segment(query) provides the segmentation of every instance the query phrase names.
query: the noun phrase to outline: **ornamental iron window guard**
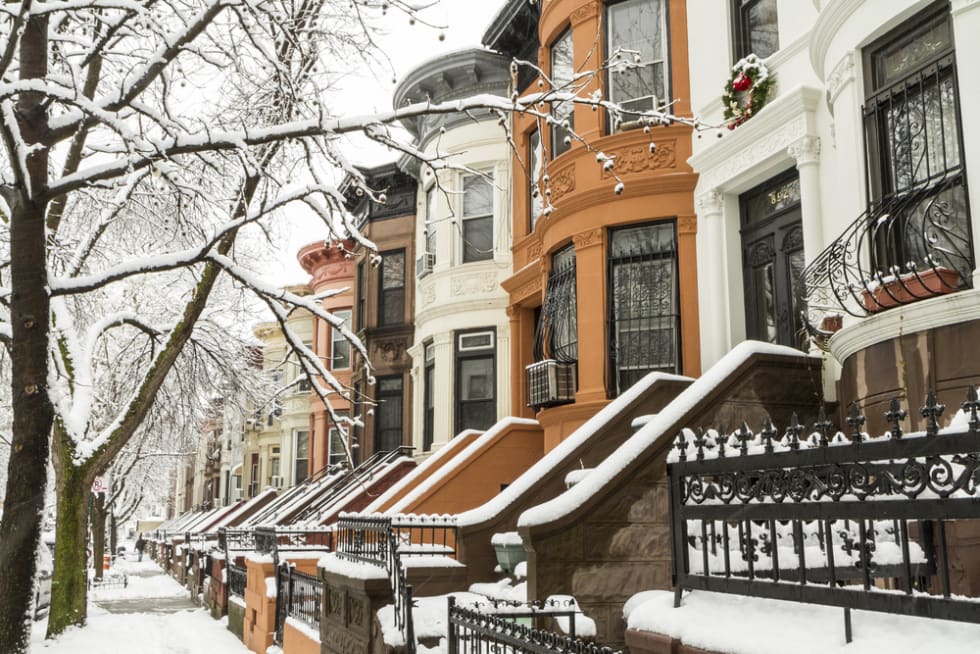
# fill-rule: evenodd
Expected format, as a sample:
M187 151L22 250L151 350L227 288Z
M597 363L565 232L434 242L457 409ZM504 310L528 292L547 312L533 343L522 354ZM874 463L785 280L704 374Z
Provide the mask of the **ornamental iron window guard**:
M247 569L243 566L236 565L232 563L228 562L226 569L228 585L227 586L229 596L235 596L244 599L247 580Z
M448 596L448 627L447 642L449 654L475 654L488 651L523 652L538 654L613 654L613 649L576 639L574 635L574 622L575 610L550 609L546 606L521 612L514 606L502 606L498 603L492 603L493 611L482 612L479 605L472 607L456 605L454 596ZM520 624L514 621L524 617L532 618L547 617L568 617L572 627L568 635Z
M296 570L294 565L284 561L276 567L276 606L273 639L275 645L282 646L284 626L287 617L298 619L318 632L320 624L323 588L323 584L317 577L302 573Z
M872 67L881 79L891 81L868 96L863 111L869 166L869 196L878 198L804 270L800 292L808 305L806 323L811 334L817 333L824 314L841 310L857 317L969 287L975 258L971 228L962 141L955 56L949 42L945 53L926 57L923 64L909 70L876 70L884 63L877 53L871 53ZM937 25L948 19L948 15L939 19ZM914 64L918 55L908 58ZM883 49L891 53L892 44Z
M755 434L744 424L733 434L685 430L678 436L668 457L675 606L679 606L682 590L704 590L844 607L846 639L850 642L850 608L980 623L980 601L955 595L950 582L950 550L946 535L949 521L980 519L980 401L973 386L962 406L968 425L940 430L938 420L944 409L931 391L920 413L926 420L925 432L905 435L900 426L907 414L894 399L885 417L892 429L876 439L861 431L866 419L853 404L847 418L849 437L834 430L822 411L808 439L794 414L781 439L770 420Z
M395 625L404 635L407 654L414 654L416 647L412 614L412 587L408 583L400 555L443 556L456 557L456 520L448 516L402 515L397 516L342 514L337 525L336 552L341 558L382 567L388 575L393 597Z

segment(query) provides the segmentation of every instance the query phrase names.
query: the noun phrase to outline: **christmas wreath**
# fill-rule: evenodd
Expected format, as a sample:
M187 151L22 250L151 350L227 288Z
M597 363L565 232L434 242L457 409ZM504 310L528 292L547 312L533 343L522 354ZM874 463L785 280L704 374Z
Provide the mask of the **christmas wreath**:
M775 80L761 60L755 54L750 54L736 63L726 84L722 100L725 108L724 116L730 130L743 123L763 108L774 85Z

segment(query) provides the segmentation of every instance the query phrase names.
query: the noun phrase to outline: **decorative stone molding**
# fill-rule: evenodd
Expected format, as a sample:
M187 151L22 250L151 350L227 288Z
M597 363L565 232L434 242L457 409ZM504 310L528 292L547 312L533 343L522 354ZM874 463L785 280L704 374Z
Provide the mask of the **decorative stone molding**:
M610 151L609 155L615 160L614 170L603 170L602 177L609 178L616 174L631 174L650 170L676 168L676 140L656 141L656 150L651 154L648 144L630 146L616 151Z
M758 115L705 150L691 157L688 161L700 175L698 185L703 188L723 190L736 182L754 181L745 178L758 168L770 165L773 159L787 157L787 147L816 130L816 110L825 95L821 90L810 87L798 87L784 96L778 98L766 106Z
M575 166L573 164L556 172L551 178L550 184L551 198L552 203L556 202L565 195L575 190L576 185Z
M491 293L499 288L499 283L495 275L482 273L463 276L457 276L452 279L452 292L453 296L469 295L481 293Z
M423 306L428 306L435 302L436 296L435 285L431 283L421 288L421 298Z
M576 251L590 247L600 245L602 241L603 232L602 228L597 228L592 230L574 235L572 239L575 247Z
M677 230L679 235L690 234L697 234L697 217L693 216L683 216L678 218L677 223Z
M595 2L589 2L570 13L570 20L573 27L592 18L596 18L599 13L599 3Z
M526 248L526 261L530 262L540 258L542 251L542 245L541 241L537 239L533 239Z
M838 0L830 6L822 8L811 31L809 55L812 66L817 75L821 80L825 80L825 59L834 38L843 26L857 10L861 8L865 0Z
M536 275L534 279L517 288L511 295L514 302L520 302L542 291L542 280L540 275Z
M406 351L407 343L402 339L379 341L373 343L374 355L386 364L395 364L401 362L404 358Z
M714 215L718 215L722 213L723 209L723 196L717 190L712 188L696 196L695 201L695 206L699 216Z
M826 80L826 84L829 104L833 104L845 86L855 80L855 61L853 52L848 52L834 68Z
M801 138L787 147L787 153L796 160L798 166L817 163L819 162L821 147L820 137L807 135Z

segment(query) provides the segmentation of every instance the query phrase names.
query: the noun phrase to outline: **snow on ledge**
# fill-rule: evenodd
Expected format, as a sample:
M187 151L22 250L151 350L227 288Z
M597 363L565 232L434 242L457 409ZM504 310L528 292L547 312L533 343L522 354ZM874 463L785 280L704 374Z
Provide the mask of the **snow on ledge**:
M560 465L577 449L586 442L601 428L656 383L663 380L692 381L690 377L654 372L647 375L637 382L624 393L607 405L521 475L505 489L483 505L458 515L459 527L476 525L497 517L541 479L549 475L556 467Z
M318 567L325 571L355 579L387 579L388 576L385 570L379 566L365 563L350 561L340 558L336 553L330 553L319 559Z
M673 438L675 433L665 434L668 429L714 388L720 384L753 355L763 354L778 355L797 358L808 357L819 361L819 357L804 354L793 348L752 341L747 341L739 344L681 393L642 428L629 438L589 474L578 483L555 498L526 510L518 520L518 527L531 527L550 523L572 513L608 484L613 478L652 445L662 438ZM588 426L617 402L613 402L582 427ZM539 463L543 462L560 450L560 445ZM497 497L501 496L517 485L516 481ZM462 525L466 514L462 514L459 519Z
M877 654L888 651L922 654L929 652L972 652L980 640L980 625L867 611L852 610L853 640L849 645L844 642L843 609L802 603L698 591L685 594L680 608L674 609L672 591L646 591L631 598L623 609L628 628L657 633L679 639L687 646L734 654Z
M470 461L474 455L495 439L503 432L514 426L539 427L537 420L512 417L505 417L497 422L449 461L388 509L386 513L391 514L403 512L415 502L422 498L432 489L436 487L450 476L461 465Z

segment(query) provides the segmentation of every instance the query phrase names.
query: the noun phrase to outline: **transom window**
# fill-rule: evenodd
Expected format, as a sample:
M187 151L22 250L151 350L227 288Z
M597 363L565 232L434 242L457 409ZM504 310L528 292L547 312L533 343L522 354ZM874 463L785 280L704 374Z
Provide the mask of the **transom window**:
M572 30L567 30L554 43L551 48L551 68L550 73L553 90L561 92L573 92L574 72ZM571 147L570 129L574 129L574 104L570 102L553 102L551 109L554 120L551 131L551 141L552 157L556 157L565 152ZM565 120L568 124L567 129L563 124Z
M617 396L650 371L679 372L680 324L676 253L675 220L669 220L612 231L609 249L609 288L610 344L611 395Z
M463 177L463 214L462 219L463 263L493 259L493 184L485 175L468 175Z
M609 99L623 108L623 115L612 117L612 128L617 131L626 123L635 120L640 113L654 109L668 98L668 45L665 0L626 0L606 6L607 44L607 55L610 60L607 86Z
M379 307L378 314L380 318L379 325L396 325L405 323L405 251L395 251L383 254L380 266L380 280Z
M733 0L734 51L736 60L742 59L749 54L754 54L761 58L766 58L779 49L777 14L777 0Z

